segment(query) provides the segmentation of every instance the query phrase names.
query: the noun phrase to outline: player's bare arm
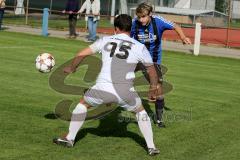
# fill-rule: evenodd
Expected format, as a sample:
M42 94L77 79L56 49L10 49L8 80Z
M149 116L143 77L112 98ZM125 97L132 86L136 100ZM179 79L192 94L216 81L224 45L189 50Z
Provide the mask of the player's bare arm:
M158 85L158 80L159 78L155 69L154 65L149 66L147 67L147 71L149 75L150 81L150 86L148 96L149 101L156 101L157 95L158 97L157 93L158 87L159 83Z
M184 45L185 44L192 44L191 40L187 37L185 35L182 29L179 25L175 24L174 25L174 29L177 33L181 39Z
M82 50L76 55L71 64L72 65L70 65L66 67L65 67L63 71L66 73L72 73L76 71L76 69L83 59L88 56L93 54L93 52L89 46L88 48L86 48Z

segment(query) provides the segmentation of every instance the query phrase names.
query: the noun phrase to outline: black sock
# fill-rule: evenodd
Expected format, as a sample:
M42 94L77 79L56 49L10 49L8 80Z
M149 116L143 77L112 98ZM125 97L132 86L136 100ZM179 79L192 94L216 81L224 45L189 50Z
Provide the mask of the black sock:
M156 114L157 122L162 121L163 114L164 104L164 99L157 99L155 103L155 108Z

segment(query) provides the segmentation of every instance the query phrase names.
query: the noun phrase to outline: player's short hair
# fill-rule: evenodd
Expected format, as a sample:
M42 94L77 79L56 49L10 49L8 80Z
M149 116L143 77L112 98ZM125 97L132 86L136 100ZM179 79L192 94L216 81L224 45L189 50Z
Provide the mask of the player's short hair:
M149 15L153 10L153 9L152 5L146 2L142 2L144 3L139 4L137 8L136 9L136 15L139 17L146 16L144 15Z
M126 14L121 14L117 16L116 16L114 20L114 27L116 27L120 29L122 31L130 32L131 31L132 23L132 17Z

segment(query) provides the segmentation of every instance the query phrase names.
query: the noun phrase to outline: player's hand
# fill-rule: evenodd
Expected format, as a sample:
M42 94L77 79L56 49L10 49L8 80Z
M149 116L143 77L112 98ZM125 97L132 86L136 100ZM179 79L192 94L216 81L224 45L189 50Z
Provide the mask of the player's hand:
M66 13L65 9L64 11L63 9L62 13Z
M65 73L72 73L76 71L74 68L73 70L71 66L68 66L64 68L63 71Z
M155 87L150 87L149 89L148 96L148 100L151 102L155 102L157 98L158 91L157 86Z
M183 44L192 44L191 40L187 37L186 37L182 39Z

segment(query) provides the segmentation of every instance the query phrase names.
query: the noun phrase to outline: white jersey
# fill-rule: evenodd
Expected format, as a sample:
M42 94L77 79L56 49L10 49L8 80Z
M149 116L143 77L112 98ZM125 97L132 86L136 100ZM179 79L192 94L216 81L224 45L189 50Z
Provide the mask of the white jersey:
M123 34L119 34L111 36L104 37L98 40L91 45L90 46L93 52L102 54L102 66L101 71L99 74L96 82L99 83L110 83L121 84L132 83L135 76L134 71L138 62L142 63L146 66L152 65L153 63L150 54L145 46L127 35L122 33Z

